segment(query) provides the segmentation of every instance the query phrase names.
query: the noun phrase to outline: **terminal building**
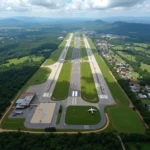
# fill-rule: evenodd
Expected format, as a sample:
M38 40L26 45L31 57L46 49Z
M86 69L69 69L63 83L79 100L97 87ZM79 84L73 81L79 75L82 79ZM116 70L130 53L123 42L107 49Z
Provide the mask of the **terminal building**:
M23 93L20 97L16 102L16 109L23 109L28 106L29 106L33 99L34 99L35 95L35 93Z

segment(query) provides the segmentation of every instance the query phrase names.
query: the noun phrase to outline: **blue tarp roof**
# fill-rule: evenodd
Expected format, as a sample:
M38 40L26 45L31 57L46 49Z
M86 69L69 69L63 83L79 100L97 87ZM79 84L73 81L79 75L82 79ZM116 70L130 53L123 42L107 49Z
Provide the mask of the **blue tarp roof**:
M18 104L19 103L21 103L25 100L23 99L19 99L15 102Z

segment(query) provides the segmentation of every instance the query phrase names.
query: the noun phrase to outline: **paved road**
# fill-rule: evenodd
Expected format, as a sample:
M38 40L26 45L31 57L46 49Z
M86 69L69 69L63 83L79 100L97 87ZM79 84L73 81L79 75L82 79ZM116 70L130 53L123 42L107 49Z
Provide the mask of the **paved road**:
M75 43L75 47L73 51L72 62L72 71L70 85L70 91L67 99L63 101L56 101L57 105L56 109L55 110L55 115L53 116L52 123L50 124L38 124L40 125L30 123L31 118L35 110L35 108L32 109L29 113L27 117L25 122L25 126L29 128L36 128L38 129L48 127L52 127L54 126L59 129L78 129L76 130L84 129L88 129L92 130L102 128L106 123L106 117L104 112L104 108L106 105L110 105L114 104L114 101L107 86L103 77L100 69L91 50L87 40L84 36L84 41L87 49L88 55L89 60L93 75L96 87L99 95L100 101L97 103L90 103L85 101L81 98L80 79L80 38L79 33L76 33ZM65 122L66 110L69 105L88 106L94 106L98 108L100 110L101 120L98 124L94 125L66 125ZM55 102L50 99L51 94L46 97L43 97L44 93L52 93L53 91L64 61L68 50L68 46L70 45L71 39L71 35L67 43L67 44L59 58L58 62L48 67L52 69L52 73L49 77L47 82L41 85L41 87L47 87L40 90L43 91L38 95L41 95L40 100L40 102ZM59 125L56 125L56 121L59 108L60 104L61 105L63 106L63 110L61 118L60 123ZM106 95L109 97L107 98L100 98L101 95ZM35 87L40 87L40 85L36 86L33 87L36 89Z

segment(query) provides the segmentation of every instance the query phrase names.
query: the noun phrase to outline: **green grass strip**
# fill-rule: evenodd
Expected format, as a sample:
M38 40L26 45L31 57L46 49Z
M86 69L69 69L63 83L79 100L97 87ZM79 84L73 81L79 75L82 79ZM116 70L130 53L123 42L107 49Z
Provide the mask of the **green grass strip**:
M86 63L82 63L80 64L81 70L81 95L83 99L89 102L98 102L98 95L96 89L95 84L91 70L89 62L84 62Z
M61 43L57 49L51 53L50 57L45 61L43 65L51 65L55 63L58 59L65 46L70 35L71 34L67 35L67 36Z
M88 39L88 41L93 52L99 66L100 67L106 82L107 82L107 84L110 90L113 97L118 104L123 104L127 106L129 105L129 101L125 94L119 86L111 74L110 71L109 67L107 65L102 58L98 53L96 48L91 39Z
M71 72L72 64L69 62L65 62L63 66L58 79L53 93L52 98L54 100L63 100L67 98L69 93L70 84Z
M70 44L70 46L67 53L65 60L71 60L72 59L72 55L74 47L74 42L75 38L74 35Z
M81 44L81 58L84 60L88 60L88 57L87 52L85 46L85 44L83 39L82 37Z
M96 107L92 107L92 108L96 109L96 111L93 115L89 112L86 110L89 110L91 107L92 106L70 106L67 108L65 120L66 124L73 125L93 125L99 123L101 119L99 111Z

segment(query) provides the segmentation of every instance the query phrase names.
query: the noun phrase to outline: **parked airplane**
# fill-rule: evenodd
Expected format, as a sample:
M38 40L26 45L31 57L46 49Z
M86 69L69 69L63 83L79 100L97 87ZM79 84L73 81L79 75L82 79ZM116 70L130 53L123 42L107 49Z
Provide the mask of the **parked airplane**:
M96 110L97 109L90 108L90 109L86 111L91 112L92 115Z

